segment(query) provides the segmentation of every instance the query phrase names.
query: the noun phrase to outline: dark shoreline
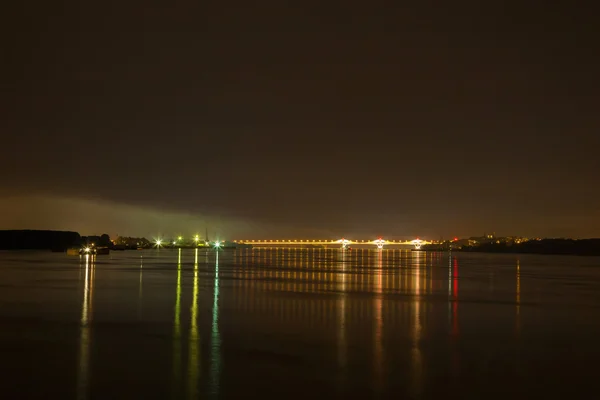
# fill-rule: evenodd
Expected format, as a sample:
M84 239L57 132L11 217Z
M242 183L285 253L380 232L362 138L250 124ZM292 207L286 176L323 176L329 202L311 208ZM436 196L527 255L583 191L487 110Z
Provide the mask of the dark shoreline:
M497 243L484 243L474 246L462 246L454 248L450 244L445 246L424 246L423 251L451 251L471 253L517 254L561 255L592 256L600 256L600 239L543 239L539 240L534 240L518 243L503 242Z

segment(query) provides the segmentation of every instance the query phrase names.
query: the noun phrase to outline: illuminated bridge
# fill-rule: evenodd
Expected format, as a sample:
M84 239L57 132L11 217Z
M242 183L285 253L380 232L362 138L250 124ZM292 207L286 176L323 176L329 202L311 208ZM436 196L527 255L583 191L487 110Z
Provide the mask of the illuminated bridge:
M254 246L284 246L288 247L295 246L322 246L333 245L340 246L344 249L354 245L372 245L377 246L378 249L382 249L385 246L413 246L417 249L420 249L422 245L431 244L434 242L422 240L418 238L410 241L406 240L387 240L380 238L373 240L350 240L342 238L338 240L254 240L234 240L233 243L244 244L248 244Z

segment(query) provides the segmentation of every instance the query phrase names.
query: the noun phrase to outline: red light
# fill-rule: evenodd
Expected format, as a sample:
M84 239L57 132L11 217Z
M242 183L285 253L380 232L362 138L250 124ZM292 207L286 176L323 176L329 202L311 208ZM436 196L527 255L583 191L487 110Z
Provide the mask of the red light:
M458 241L458 237L457 239L455 236L454 241Z

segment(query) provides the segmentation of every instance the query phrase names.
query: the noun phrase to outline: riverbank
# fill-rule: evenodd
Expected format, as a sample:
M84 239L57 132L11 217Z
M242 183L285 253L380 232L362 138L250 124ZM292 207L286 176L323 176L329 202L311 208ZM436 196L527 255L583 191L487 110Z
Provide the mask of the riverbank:
M516 244L517 243L491 243L481 244L477 246L463 246L452 251L470 252L491 253L506 253L529 254L564 255L600 256L600 239L582 239L578 240L572 239L544 239L540 240L533 240Z

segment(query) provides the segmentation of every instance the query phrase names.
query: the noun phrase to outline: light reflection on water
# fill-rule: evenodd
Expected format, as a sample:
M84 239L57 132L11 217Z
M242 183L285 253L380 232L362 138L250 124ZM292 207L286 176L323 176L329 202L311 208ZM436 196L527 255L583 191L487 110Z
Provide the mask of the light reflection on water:
M342 251L338 253L341 266L341 271L337 275L338 282L337 289L339 293L338 298L338 320L337 341L338 363L339 372L338 373L338 386L343 388L346 384L347 356L346 323L346 304L347 300L346 287L346 281L347 277L346 273L347 251ZM291 271L288 272L286 279L291 280Z
M416 299L413 303L412 322L412 348L411 352L412 370L412 384L411 393L413 397L421 397L422 381L422 357L420 345L422 328L421 323L421 303L419 297L421 294L421 257L422 252L415 252L416 260L415 264L416 268L415 272L413 276L414 281L412 285L414 288ZM427 287L426 283L424 286Z
M271 310L287 324L309 323L316 320L326 324L336 315L337 327L336 341L337 345L338 385L348 381L347 363L348 351L347 334L349 317L354 323L371 318L372 324L372 390L380 393L386 390L385 375L386 349L384 343L386 318L391 318L391 326L396 325L405 312L410 315L411 361L411 394L419 397L423 392L421 340L422 322L420 296L432 293L434 289L434 276L426 261L433 262L435 258L426 253L405 251L383 250L372 251L364 250L342 251L272 250L260 249L251 251L240 251L237 255L241 268L236 268L233 273L239 283L237 297L240 301L236 304L246 313L259 316L271 314ZM327 299L311 298L305 307L300 306L294 301L289 302L280 297L264 298L262 294L269 291L295 293L339 293L335 304L329 303ZM396 307L385 294L409 294L412 310L396 312ZM354 293L373 293L371 311L362 299L351 301L352 307L348 316L348 298ZM263 257L269 261L267 266L260 264ZM249 303L241 299L254 299ZM273 264L280 268L269 268Z
M143 256L140 256L139 280L139 284L138 303L138 319L142 319L143 318L142 313L142 307L143 303L142 299L143 297Z
M219 252L217 252L215 256L214 291L212 311L212 321L211 344L211 351L210 390L211 394L218 395L219 391L219 378L221 366L221 356L220 352L221 344L221 340L219 330Z
M383 318L382 314L383 300L382 296L383 290L383 283L382 279L383 269L383 250L379 249L377 252L377 266L375 273L374 294L375 292L374 305L374 365L373 365L375 388L375 392L381 392L383 388L383 356L384 358L382 341L383 329Z
M84 278L84 284L82 305L81 310L79 347L79 363L77 383L77 398L82 400L89 398L90 360L90 345L91 339L90 326L92 319L93 311L92 307L93 303L93 295L95 264L95 256L91 255L84 255L79 258L84 264L83 268L85 269Z
M541 353L547 358L562 348L555 343L583 343L600 333L600 328L593 316L598 299L600 273L588 268L570 270L561 291L571 291L571 304L561 305L552 289L558 282L546 279L535 266L540 258L427 253L402 250L271 249L209 250L163 250L157 251L127 252L95 257L64 258L57 262L61 271L27 259L28 273L13 279L19 269L0 267L3 281L22 285L9 298L38 299L37 308L50 315L55 309L67 310L73 301L77 313L55 316L77 323L77 345L49 339L57 354L67 354L70 348L77 349L76 377L62 376L63 370L53 368L53 380L44 380L44 358L30 368L36 368L40 388L49 387L66 399L66 387L75 388L79 399L116 396L124 389L131 396L171 398L238 397L255 392L275 395L311 394L361 396L394 394L399 397L435 398L452 388L489 395L490 386L482 384L500 372L511 375L513 381L503 380L500 392L515 390L542 374L553 374L549 362L537 362ZM560 353L561 360L576 368L600 353L590 345L585 352ZM52 339L52 326L38 321L35 331ZM56 291L56 287L74 285L78 288L76 299L67 291ZM20 335L21 349L36 348L25 335ZM544 339L543 333L551 331L554 336L551 347ZM7 304L7 286L0 294L0 304ZM34 312L21 308L21 319ZM587 323L585 331L571 329Z
M193 284L193 292L191 310L191 316L189 334L188 351L189 349L188 360L188 372L187 376L188 382L188 392L187 394L190 399L198 397L198 385L200 369L199 361L200 344L201 346L198 330L198 263L197 261L198 249L195 249L194 261Z
M520 333L520 316L521 300L520 296L521 288L520 284L521 280L520 264L520 260L518 259L517 258L516 273L516 297L515 301L516 305L516 334L519 335Z
M176 293L176 297L174 309L174 321L173 344L173 383L172 398L176 398L180 396L181 382L182 357L181 328L181 276L182 272L181 261L181 249L178 250L177 274Z

